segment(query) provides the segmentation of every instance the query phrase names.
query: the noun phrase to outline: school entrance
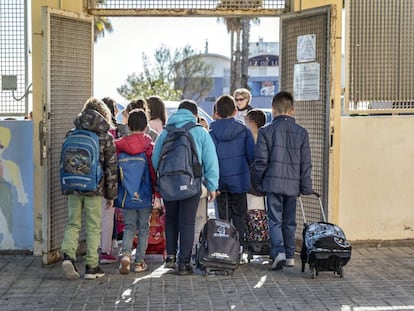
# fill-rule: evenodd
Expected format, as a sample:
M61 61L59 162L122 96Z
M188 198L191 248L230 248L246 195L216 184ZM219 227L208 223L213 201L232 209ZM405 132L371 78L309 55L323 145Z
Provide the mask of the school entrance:
M59 251L67 219L67 199L60 194L59 165L61 144L65 134L72 126L73 118L79 113L85 100L93 93L93 16L174 16L179 17L190 16L242 17L280 16L280 57L281 61L280 70L281 89L296 93L299 99L295 104L297 122L307 128L309 132L313 159L313 175L314 189L322 195L325 208L329 203L329 167L330 133L329 128L331 93L331 59L333 43L331 36L336 26L336 6L326 6L293 13L291 1L278 0L260 1L213 1L199 0L187 2L165 1L161 3L154 1L88 1L87 11L79 13L48 7L42 7L43 39L44 52L43 57L43 113L41 133L42 141L41 161L44 168L44 185L47 190L45 209L43 215L43 252L45 265L59 260ZM320 220L319 206L316 201L305 199L304 203L307 214L307 221ZM299 212L297 216L299 238L302 228L302 217ZM298 48L298 38L308 43Z
M33 37L34 163L36 176L35 187L35 236L40 238L35 241L34 254L43 254L43 262L47 264L57 261L67 215L66 198L60 195L59 174L59 161L61 144L66 131L72 127L72 120L81 109L84 102L93 92L93 17L98 16L219 17L280 17L280 89L294 93L297 122L309 130L312 155L314 189L322 195L325 211L330 222L338 223L350 236L352 240L391 239L414 239L410 224L414 219L406 203L414 201L414 191L410 188L414 181L406 168L414 151L414 144L410 144L410 134L413 130L412 114L414 110L413 68L414 42L412 33L414 8L411 0L397 0L391 8L389 0L345 0L346 22L346 69L341 69L343 0L242 0L146 1L135 0L75 1L43 0L32 3ZM319 206L315 200L306 199L304 203L308 222L320 220ZM297 238L301 238L302 218L299 212L297 218L298 225ZM392 223L387 221L391 201L394 214ZM341 74L346 71L345 89L341 90ZM395 196L394 188L405 195ZM386 179L376 173L385 171ZM383 148L385 141L391 148ZM392 150L405 150L398 154Z

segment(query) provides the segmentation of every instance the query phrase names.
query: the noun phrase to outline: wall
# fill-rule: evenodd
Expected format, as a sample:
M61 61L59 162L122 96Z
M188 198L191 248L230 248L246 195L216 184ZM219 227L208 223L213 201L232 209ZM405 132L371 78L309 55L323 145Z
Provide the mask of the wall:
M345 231L350 240L388 240L414 238L414 214L412 208L414 200L414 176L412 168L414 161L414 116L369 116L365 117L341 117L341 135L340 150L341 148L339 203L339 223Z
M32 158L27 155L32 155L33 145L33 122L29 120L25 121L0 121L0 251L11 250L33 250L33 165Z

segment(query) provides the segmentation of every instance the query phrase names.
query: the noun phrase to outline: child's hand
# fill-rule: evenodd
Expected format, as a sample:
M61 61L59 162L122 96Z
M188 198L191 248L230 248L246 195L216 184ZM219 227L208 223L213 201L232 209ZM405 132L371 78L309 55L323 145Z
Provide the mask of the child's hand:
M114 201L115 200L106 200L106 208L113 208L114 206L113 207Z
M207 197L209 202L215 201L214 200L219 193L220 192L212 191L208 191L208 195Z

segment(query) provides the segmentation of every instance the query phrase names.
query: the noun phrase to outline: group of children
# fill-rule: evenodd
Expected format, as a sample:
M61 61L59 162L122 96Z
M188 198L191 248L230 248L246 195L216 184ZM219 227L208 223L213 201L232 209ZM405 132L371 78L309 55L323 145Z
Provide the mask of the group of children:
M233 95L220 96L214 105L213 120L208 129L209 136L215 147L214 164L208 169L212 170L208 188L209 196L216 199L218 217L232 221L241 237L245 237L247 204L264 204L263 195L267 197L272 264L272 270L294 265L293 255L295 232L296 196L301 193L307 194L312 192L311 165L308 133L304 128L296 124L293 118L293 96L287 92L279 92L272 100L273 123L263 128L267 118L263 112L250 106L251 94L247 89L237 89ZM107 97L101 101L92 97L86 102L82 111L75 121L75 127L95 131L100 137L101 151L100 160L103 165L104 175L97 190L89 193L75 192L63 193L69 195L69 221L61 249L64 260L62 266L67 279L76 279L80 277L75 264L77 244L80 229L81 211L85 208L87 243L85 279L100 278L104 273L99 266L98 254L100 225L102 220L101 263L112 262L112 248L114 217L113 201L117 194L117 157L122 151L131 154L146 152L152 183L154 187L156 177L153 165L153 153L154 143L166 124L166 112L161 98L154 96L147 100L141 99L131 102L123 113L125 124L115 124L116 104ZM161 215L165 213L171 218L173 206L170 202L165 211L158 191L153 188L154 198L149 207L133 210L122 209L125 226L123 234L122 253L119 268L120 273L125 274L131 272L131 255L134 245L136 250L132 271L141 273L147 269L144 259L148 241L157 242L164 233ZM171 250L166 259L166 267L174 267L177 248L177 241L167 234L166 238ZM180 259L185 265L179 274L192 273L192 268L188 267L190 258ZM194 232L195 212L187 222L191 224L186 230L190 229ZM180 241L188 250L190 241ZM137 230L139 234L135 246L134 240ZM194 236L190 239L192 248ZM105 199L101 206L101 197Z

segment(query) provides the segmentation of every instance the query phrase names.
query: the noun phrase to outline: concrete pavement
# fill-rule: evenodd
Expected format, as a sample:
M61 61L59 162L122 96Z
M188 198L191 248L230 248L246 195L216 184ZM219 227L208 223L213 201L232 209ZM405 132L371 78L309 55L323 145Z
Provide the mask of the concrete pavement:
M60 263L42 268L41 257L5 255L0 257L0 310L31 310L162 310L166 311L179 310L249 310L341 310L345 311L392 310L414 310L414 247L386 247L382 248L354 248L351 260L345 268L344 279L330 272L320 272L316 279L311 279L309 271L301 274L299 256L296 257L296 267L275 271L270 270L270 265L264 264L263 260L255 260L249 264L243 265L231 276L203 276L198 272L190 276L177 276L162 268L162 259L157 256L148 257L149 271L139 274L119 275L117 264L101 265L106 274L103 278L90 281L82 279L71 281L65 279ZM84 274L84 266L81 257L77 265L80 272Z

